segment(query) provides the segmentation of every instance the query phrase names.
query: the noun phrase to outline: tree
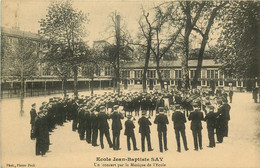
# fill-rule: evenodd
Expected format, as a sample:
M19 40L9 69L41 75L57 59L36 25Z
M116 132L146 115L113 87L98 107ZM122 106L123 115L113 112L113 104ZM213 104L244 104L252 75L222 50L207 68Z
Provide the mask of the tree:
M1 55L2 59L1 57L2 65L1 63L2 76L6 76L6 77L10 76L20 81L21 85L20 95L21 103L20 113L22 116L24 112L23 110L23 106L25 90L25 82L26 80L31 78L36 75L38 62L38 56L36 52L36 49L37 43L34 42L28 39L22 38L18 38L17 41L13 41L12 43L8 43L7 40L2 37Z
M67 81L71 76L71 71L72 71L68 62L69 58L69 54L66 53L69 52L65 49L63 45L53 44L45 54L41 61L45 67L49 68L54 75L57 75L62 82L64 97L66 97L67 93ZM55 54L55 58L54 56Z
M143 9L143 13L138 23L139 23L140 31L141 29L140 37L143 37L145 41L143 44L140 42L136 43L146 49L145 54L145 62L143 74L142 78L143 92L146 92L147 90L146 79L147 81L147 75L146 75L148 70L149 62L151 54L152 43L152 39L154 35L152 24L149 20L149 12L146 13ZM144 20L146 21L143 21Z
M160 69L160 61L170 50L173 46L178 36L183 28L183 24L181 23L182 19L177 17L174 19L171 17L173 13L169 13L167 10L164 12L159 5L155 8L156 12L155 19L155 23L156 23L154 28L156 37L151 48L152 51L155 57L156 63L156 68L160 84L162 90L164 87L164 83ZM173 22L169 24L168 22L169 15ZM178 6L175 7L175 12L179 11L178 10ZM175 13L175 16L177 16L177 13ZM164 24L168 23L167 25ZM171 27L171 29L168 28Z
M207 11L203 12L203 17L201 17L203 21L207 21L207 22L206 26L202 26L200 27L195 25L192 29L199 33L202 37L201 45L198 56L198 60L197 67L193 81L193 87L196 88L198 83L198 80L201 70L203 58L207 42L208 42L209 36L210 31L214 23L215 18L218 16L218 12L227 4L228 4L228 1L224 2L221 2L218 4L213 3L215 2L207 2ZM204 25L206 24L202 24L200 25Z
M122 20L120 14L116 12L112 12L109 16L111 20L110 24L107 29L109 33L110 37L109 38L113 37L114 39L114 44L109 45L104 47L103 52L103 59L110 63L113 67L114 79L113 77L114 87L114 92L116 89L119 95L120 92L120 68L122 63L132 60L131 54L128 52L133 49L131 49L128 44L131 42L131 37L128 31L125 23L123 19Z
M78 75L78 70L82 63L83 58L82 60L81 56L85 56L85 54L81 54L79 49L81 45L78 45L84 41L82 39L85 34L85 25L87 18L85 14L81 11L76 10L72 6L72 2L69 0L66 0L57 2L57 1L51 3L47 10L48 12L45 18L40 20L40 27L41 25L40 33L43 37L49 41L49 44L54 45L54 44L63 45L63 47L66 51L66 54L68 54L67 65L70 65L71 70L72 69L74 81L74 96L77 97L78 93L77 87L78 83L77 79ZM55 57L55 55L52 56Z
M186 90L187 89L190 87L189 84L189 75L188 62L190 46L189 45L189 39L191 32L196 24L204 7L206 2L204 1L200 2L192 1L183 1L185 2L180 2L180 4L182 8L182 10L186 17L185 18L185 28L183 40L184 49L183 47L182 66L183 85L183 86Z
M229 8L222 11L221 19L222 19L221 25L222 29L220 37L218 41L218 50L217 54L216 61L222 63L222 69L225 74L231 76L235 76L239 79L251 79L256 77L260 78L260 58L259 54L260 36L260 9L260 3L258 2L250 1L246 2L242 1L240 2L235 2L231 3Z

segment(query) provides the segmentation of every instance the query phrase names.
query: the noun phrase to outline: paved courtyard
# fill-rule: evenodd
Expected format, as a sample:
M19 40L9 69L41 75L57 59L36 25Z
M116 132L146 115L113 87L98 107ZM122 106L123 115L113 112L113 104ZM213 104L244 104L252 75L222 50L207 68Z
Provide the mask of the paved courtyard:
M110 157L125 158L129 157L134 158L140 158L163 157L163 161L153 162L141 161L139 164L158 163L165 167L260 167L260 104L253 103L252 97L251 93L235 93L231 107L231 119L229 125L229 137L224 139L224 144L217 144L216 148L212 149L206 147L208 144L207 132L205 122L203 124L203 128L202 132L204 149L200 151L193 151L193 142L189 120L186 124L186 132L189 150L185 152L182 145L182 153L176 152L176 142L171 116L169 118L170 123L168 126L168 151L160 154L157 132L157 128L154 123L151 127L151 140L154 151L150 152L133 151L127 152L126 137L124 134L124 127L121 132L120 143L121 151L114 151L108 147L106 140L104 138L105 149L101 150L100 146L93 147L84 141L80 141L77 133L72 131L72 123L68 122L63 126L58 126L51 135L50 138L52 144L50 147L51 152L47 153L47 157L35 156L35 141L30 140L30 105L37 102L37 109L42 101L47 101L50 96L25 98L24 107L25 113L22 118L19 113L19 99L5 99L1 101L1 166L4 167L20 166L25 165L29 168L28 164L35 167L46 167L50 168L61 167L65 168L70 167L80 168L87 167L95 167L94 163L104 164L123 163L135 163L131 162L96 161L97 157L105 158ZM141 139L139 134L137 121L134 122L136 126L135 131L137 142L137 147L141 149ZM134 167L142 167L141 165L131 166ZM83 92L84 96L90 92ZM105 91L98 91L99 94ZM152 123L155 118L151 118ZM125 118L122 122L124 126ZM156 165L152 165L154 168Z

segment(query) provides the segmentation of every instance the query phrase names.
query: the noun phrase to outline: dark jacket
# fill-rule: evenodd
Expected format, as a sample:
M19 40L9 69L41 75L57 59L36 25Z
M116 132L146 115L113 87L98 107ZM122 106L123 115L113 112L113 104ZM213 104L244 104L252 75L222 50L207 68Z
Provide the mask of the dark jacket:
M121 118L122 120L124 118L123 115L117 112L113 112L110 117L111 117L112 121L112 130L121 130L122 128Z
M94 129L98 129L99 124L98 123L98 116L96 114L92 113L91 116L91 128Z
M207 128L215 128L216 126L216 118L217 114L213 112L211 112L207 113L207 115L205 116L205 120L207 124Z
M174 124L174 129L185 129L185 125L186 121L185 115L179 111L175 111L172 116L172 120Z
M167 116L163 114L159 114L158 117L157 115L154 121L155 124L157 124L157 131L167 131L167 125L165 124L169 124L168 117Z
M218 109L218 113L217 114L219 115L219 119L227 121L230 120L230 110L231 108L229 104L224 104Z
M101 111L98 115L98 128L101 130L109 129L109 125L108 124L107 119L111 119L110 118L106 113L102 112Z
M42 143L47 144L49 141L49 132L47 120L46 116L45 116L41 118L37 116L35 120L35 124L34 131L36 139Z
M126 120L125 123L125 130L124 135L126 135L130 136L134 134L134 131L135 125L134 125L132 120Z
M30 113L31 121L30 119L30 124L34 125L36 116L37 116L36 110L35 109L31 109Z
M138 121L139 127L139 133L143 134L150 133L150 126L152 123L148 120L149 119L145 117L141 117Z
M198 110L193 111L195 112L191 112L188 118L190 121L191 119L191 130L202 129L202 125L201 121L204 120L204 117L202 112Z
M86 128L90 129L91 127L91 121L92 123L91 115L89 111L88 110L85 114L86 122Z

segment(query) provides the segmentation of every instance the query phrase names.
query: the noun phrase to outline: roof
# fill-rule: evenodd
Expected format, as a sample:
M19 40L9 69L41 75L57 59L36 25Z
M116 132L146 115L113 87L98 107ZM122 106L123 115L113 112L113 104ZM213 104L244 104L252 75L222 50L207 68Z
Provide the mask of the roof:
M179 58L178 60L166 61L162 60L161 62L160 60L160 66L161 68L168 67L181 67L181 61ZM140 61L138 62L128 62L124 64L122 68L140 68L144 67L144 61ZM217 67L222 65L218 63L217 63L212 59L207 59L209 60L203 60L202 65L204 67ZM189 60L188 62L188 66L191 67L197 67L198 60ZM149 64L149 68L156 68L156 62L151 62L150 60Z
M8 35L6 36L19 37L27 38L38 41L42 39L41 38L39 34L30 32L24 31L18 29L14 29L3 27L1 27L1 34Z

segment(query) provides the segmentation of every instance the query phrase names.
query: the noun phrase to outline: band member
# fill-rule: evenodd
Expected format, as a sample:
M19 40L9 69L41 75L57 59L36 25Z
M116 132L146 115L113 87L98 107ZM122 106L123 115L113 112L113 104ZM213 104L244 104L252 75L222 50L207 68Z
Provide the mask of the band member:
M36 103L32 104L32 109L31 107L30 113L31 121L30 119L31 128L32 130L35 122L35 119L37 115L36 110L36 104L34 104Z
M216 125L215 126L216 122L216 113L214 113L214 108L213 106L209 106L209 111L206 115L205 118L205 120L207 124L208 135L209 141L209 146L207 147L211 148L215 147L215 141L214 132Z
M113 146L112 142L110 138L109 129L108 121L106 120L110 119L109 115L105 113L105 109L106 110L104 106L102 106L99 108L100 112L98 115L98 121L100 133L100 144L102 149L104 148L103 137L105 133L105 135L107 140L110 148L114 147Z
M85 110L82 106L79 110L78 119L78 131L80 139L80 140L84 140L85 133L86 127L85 123L86 124Z
M91 114L89 109L86 109L85 114L86 122L85 120L86 124L86 142L90 144L91 142L91 132L92 134L91 129L92 131L91 126L91 122L92 122L91 118Z
M123 119L124 118L122 114L118 111L119 106L117 105L116 104L113 108L113 112L110 117L111 117L112 121L112 125L113 139L113 146L114 144L113 149L116 150L120 150L120 131L122 130L122 126L121 119Z
M202 125L201 121L205 119L204 118L203 114L200 110L197 103L194 103L193 106L194 111L190 113L189 117L188 118L190 121L191 119L191 128L193 136L194 142L194 150L198 151L198 144L201 150L203 149L202 146L202 134L201 136Z
M36 140L36 155L39 155L44 156L49 149L49 133L47 120L46 115L46 109L42 109L38 114L35 120L35 125L34 129Z
M176 136L177 146L177 151L180 152L181 152L180 139L180 133L181 135L183 140L184 148L186 151L189 150L187 146L187 143L185 131L185 126L186 120L185 115L181 110L181 106L178 104L175 105L175 110L172 116L172 120L174 124L175 136Z
M30 115L31 119L30 120L31 128L31 132L30 137L31 139L35 139L34 131L35 119L37 116L36 109L35 111L36 107L36 104L34 104L36 103L32 104L32 107L30 111Z
M150 135L150 125L152 125L152 123L148 120L150 119L146 118L146 110L143 110L142 113L142 117L138 120L139 128L139 133L141 133L141 137L142 151L143 153L145 150L145 139L146 137L148 147L148 151L153 151L153 150L151 146Z
M162 141L162 137L163 135L164 144L164 148L166 152L168 150L167 145L167 124L169 124L168 118L167 115L164 114L164 109L163 107L159 107L158 109L159 111L159 115L157 115L154 121L155 124L157 124L157 128L158 134L159 144L160 152L163 152Z
M131 121L132 116L130 114L129 116L128 114L127 119L125 122L125 131L124 135L128 136L127 137L127 147L129 152L131 150L130 139L132 139L133 145L134 152L135 151L139 150L136 146L136 140L134 130L135 126L132 120Z
M99 146L97 145L98 129L98 112L96 111L93 110L95 109L91 109L92 113L91 114L91 122L92 136L91 135L92 139L92 146Z

